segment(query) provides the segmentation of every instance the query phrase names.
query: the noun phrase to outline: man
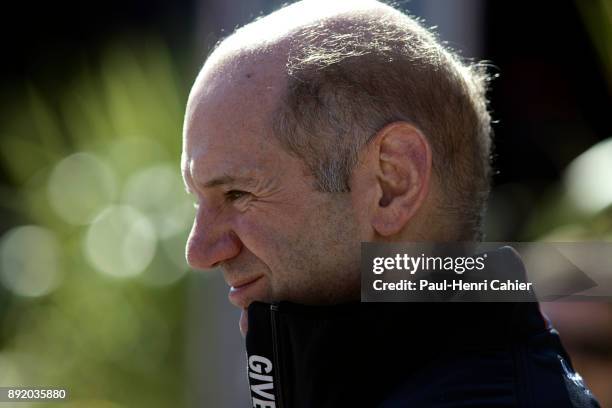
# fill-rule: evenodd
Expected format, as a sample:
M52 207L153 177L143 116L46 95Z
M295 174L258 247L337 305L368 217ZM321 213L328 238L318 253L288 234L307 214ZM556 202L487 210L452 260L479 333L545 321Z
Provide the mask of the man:
M229 301L243 310L239 326L246 339L253 407L546 406L597 406L575 372L555 333L547 327L536 304L360 304L360 242L467 241L480 239L481 218L489 188L490 122L485 95L486 75L481 67L465 65L413 19L377 1L303 1L285 7L240 29L219 44L203 66L190 94L185 121L182 169L187 189L197 198L197 213L187 246L188 263L199 270L220 267L230 288Z

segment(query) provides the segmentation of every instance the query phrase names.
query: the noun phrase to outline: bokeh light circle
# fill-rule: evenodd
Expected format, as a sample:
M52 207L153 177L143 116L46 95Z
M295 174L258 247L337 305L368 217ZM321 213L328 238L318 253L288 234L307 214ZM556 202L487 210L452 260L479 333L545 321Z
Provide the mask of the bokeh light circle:
M612 204L612 183L609 176L612 175L612 138L603 141L593 146L574 160L567 169L564 180L567 190L570 199L575 206L586 213L593 214Z
M122 195L122 201L146 214L153 223L159 236L163 238L168 238L178 233L182 233L188 230L193 219L193 205L185 191L178 166L166 163L148 167L132 175L125 184Z
M124 205L109 206L95 219L88 229L85 239L85 252L88 261L95 269L105 274L116 277L131 277L140 274L151 262L155 254L157 239L154 227L149 219L139 211L132 207Z
M117 188L116 178L110 166L93 154L80 152L68 156L57 164L51 173L48 184L48 196L51 206L59 216L70 224L83 225L90 223L97 214L114 200Z
M42 227L30 225L18 227L6 233L0 244L0 280L4 286L15 294L28 297L36 297L46 295L55 289L60 281L59 254L59 245L54 233Z

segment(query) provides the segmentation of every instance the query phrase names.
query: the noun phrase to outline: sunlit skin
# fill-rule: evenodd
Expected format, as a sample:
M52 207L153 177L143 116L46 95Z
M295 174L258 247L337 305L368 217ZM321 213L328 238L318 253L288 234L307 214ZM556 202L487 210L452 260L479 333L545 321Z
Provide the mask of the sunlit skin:
M269 301L283 299L306 303L326 303L359 296L358 280L359 242L349 194L328 194L314 191L312 178L299 159L291 156L276 144L270 132L269 117L281 90L277 79L262 65L247 72L234 72L236 81L221 80L227 76L203 74L198 81L199 87L190 100L184 138L183 171L185 183L197 200L196 218L187 244L187 260L192 267L202 269L220 266L226 281L231 287L229 298L235 306L244 309L254 300ZM240 329L246 333L246 320L243 316ZM248 287L239 287L254 280Z
M406 123L393 123L381 130L364 150L350 180L351 193L327 193L314 190L314 178L302 161L283 150L272 134L271 119L286 84L283 61L284 51L280 49L245 56L238 52L209 60L198 77L189 98L184 129L182 168L185 184L197 203L197 211L186 249L187 262L195 269L221 268L224 278L230 287L229 301L243 310L239 327L244 336L248 328L245 310L251 302L285 300L308 304L328 304L360 299L360 242L365 241L410 239L418 236L425 223L425 203L430 191L431 153L425 137L414 127ZM435 231L434 225L428 224L428 231Z

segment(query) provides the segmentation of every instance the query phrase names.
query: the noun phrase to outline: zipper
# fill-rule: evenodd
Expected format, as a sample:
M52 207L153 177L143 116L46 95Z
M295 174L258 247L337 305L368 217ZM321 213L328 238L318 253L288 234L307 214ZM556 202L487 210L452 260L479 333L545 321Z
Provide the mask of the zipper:
M275 377L276 381L276 387L278 391L276 394L278 398L276 402L276 408L283 408L283 395L281 386L279 346L279 336L278 329L279 321L278 323L279 315L279 305L274 303L270 305L271 318L272 334L273 358L276 369L276 373Z

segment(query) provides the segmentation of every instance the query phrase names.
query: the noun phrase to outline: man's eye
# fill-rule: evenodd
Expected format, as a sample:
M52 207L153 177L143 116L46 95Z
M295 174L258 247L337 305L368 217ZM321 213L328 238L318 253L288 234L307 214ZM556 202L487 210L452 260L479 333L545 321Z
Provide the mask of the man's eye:
M225 193L225 198L229 201L234 201L248 194L248 193L243 191L237 190L230 190Z

